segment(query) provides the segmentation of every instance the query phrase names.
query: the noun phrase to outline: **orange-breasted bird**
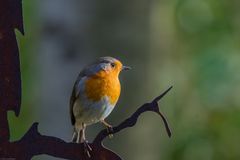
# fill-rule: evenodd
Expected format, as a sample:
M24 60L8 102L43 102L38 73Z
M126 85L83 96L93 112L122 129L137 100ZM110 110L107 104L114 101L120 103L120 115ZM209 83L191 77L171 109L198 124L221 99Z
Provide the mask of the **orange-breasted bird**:
M72 93L70 100L70 112L72 125L74 126L74 130L72 140L74 142L87 144L85 133L86 126L99 122L101 122L107 127L112 127L104 119L111 113L115 106L118 100L121 91L121 87L119 79L119 75L122 70L127 70L131 67L123 66L120 61L112 57L102 57L98 59L98 60L84 68L80 73L74 85Z

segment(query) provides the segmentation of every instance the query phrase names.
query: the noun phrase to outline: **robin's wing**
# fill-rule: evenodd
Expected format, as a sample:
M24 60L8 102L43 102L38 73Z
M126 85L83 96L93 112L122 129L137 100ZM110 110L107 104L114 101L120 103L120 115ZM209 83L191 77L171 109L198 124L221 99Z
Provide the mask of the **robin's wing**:
M78 86L79 82L86 76L85 70L83 70L78 76L78 77L73 87L72 93L70 99L70 111L71 121L72 125L74 125L76 121L73 113L73 107L75 102L79 95Z
M72 93L70 99L70 113L71 121L72 125L74 125L76 120L75 119L74 115L73 114L73 108L76 98L75 89L75 85L74 85Z

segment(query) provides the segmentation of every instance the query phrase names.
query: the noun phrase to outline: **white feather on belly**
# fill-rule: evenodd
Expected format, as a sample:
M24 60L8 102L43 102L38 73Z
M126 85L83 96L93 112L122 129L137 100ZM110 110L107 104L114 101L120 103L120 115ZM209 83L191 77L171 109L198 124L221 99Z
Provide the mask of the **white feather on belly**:
M74 103L73 111L76 121L75 127L80 128L81 128L82 123L84 123L87 125L88 125L99 122L100 120L104 120L112 111L115 105L111 105L107 96L104 96L100 101L96 102L91 101L87 100L86 99L84 96L80 96L80 98L76 100L75 105ZM83 100L80 99L85 99Z

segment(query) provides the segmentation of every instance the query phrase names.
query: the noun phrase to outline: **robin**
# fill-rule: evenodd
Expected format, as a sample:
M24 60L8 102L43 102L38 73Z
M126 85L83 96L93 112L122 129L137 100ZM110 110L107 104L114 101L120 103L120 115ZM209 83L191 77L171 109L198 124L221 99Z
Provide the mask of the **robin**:
M118 100L121 91L121 87L119 79L119 75L121 71L130 69L130 67L125 66L124 67L120 61L112 57L101 57L96 61L83 69L78 76L73 88L72 94L70 100L70 113L72 125L74 126L74 130L72 138L72 142L80 143L84 143L85 148L91 149L86 140L85 134L85 130L87 126L95 123L100 122L105 125L109 130L112 126L105 121L106 117L111 113Z

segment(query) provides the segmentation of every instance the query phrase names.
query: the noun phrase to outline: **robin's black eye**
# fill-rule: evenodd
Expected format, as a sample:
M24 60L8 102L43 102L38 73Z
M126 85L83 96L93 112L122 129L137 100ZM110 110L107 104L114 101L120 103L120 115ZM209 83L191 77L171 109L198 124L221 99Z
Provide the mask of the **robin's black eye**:
M111 63L111 67L114 68L115 67L115 63Z

